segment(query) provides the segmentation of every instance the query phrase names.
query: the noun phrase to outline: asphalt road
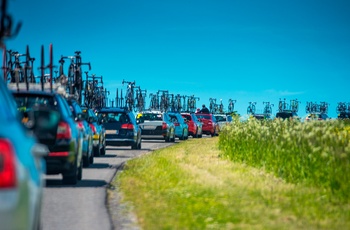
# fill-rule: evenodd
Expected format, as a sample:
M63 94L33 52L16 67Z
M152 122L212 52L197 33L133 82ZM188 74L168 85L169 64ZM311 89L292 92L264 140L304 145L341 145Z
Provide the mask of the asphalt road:
M87 168L83 168L83 179L74 186L63 185L61 181L61 175L46 175L46 186L44 193L42 215L42 228L45 230L60 230L64 229L75 230L87 230L91 229L102 230L119 229L115 222L115 217L111 216L106 206L107 198L106 191L115 175L118 168L126 161L156 149L163 148L173 144L162 141L147 141L143 140L141 150L133 150L129 147L117 147L107 146L106 155L94 158L94 163Z

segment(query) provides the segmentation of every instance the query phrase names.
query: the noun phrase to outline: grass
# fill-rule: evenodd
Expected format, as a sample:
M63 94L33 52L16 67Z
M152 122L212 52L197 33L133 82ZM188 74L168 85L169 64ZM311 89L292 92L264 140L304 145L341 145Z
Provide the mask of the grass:
M213 138L191 139L167 148L158 150L127 162L123 171L117 174L114 184L122 198L122 203L130 206L137 217L138 224L143 229L350 229L350 203L337 203L324 194L324 190L317 187L307 186L302 183L295 184L289 183L261 169L248 166L243 163L237 163L221 157L223 153L218 148L218 137Z

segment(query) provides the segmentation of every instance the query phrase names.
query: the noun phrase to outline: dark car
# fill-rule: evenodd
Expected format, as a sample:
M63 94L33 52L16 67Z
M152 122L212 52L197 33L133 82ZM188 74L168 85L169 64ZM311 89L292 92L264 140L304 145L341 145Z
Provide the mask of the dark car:
M141 129L142 137L142 139L163 139L167 142L175 142L175 127L173 123L172 124L171 119L167 113L158 111L146 111L139 113L136 118L139 125Z
M65 98L60 94L53 92L34 90L22 91L14 90L13 94L17 103L18 110L23 114L23 120L27 126L31 126L31 120L28 116L33 108L40 107L41 109L55 112L55 116L51 115L44 120L39 121L46 124L46 130L34 129L33 131L39 142L47 146L50 152L45 159L47 167L47 174L62 174L64 184L76 184L78 180L81 180L82 176L83 157L82 156L82 134L78 129L75 122L74 117Z
M350 112L342 112L338 114L337 119L350 119Z
M195 115L194 113L181 113L182 117L184 118L186 123L188 124L189 134L190 135L195 138L201 138L202 136L202 124Z
M25 127L20 120L15 101L2 80L0 80L0 174L0 229L40 229L41 212L45 183L45 162L42 158L47 155L49 151L46 146L37 143L36 137L30 133ZM44 124L34 119L31 127L40 128L45 128ZM42 117L37 117L39 121Z
M288 111L290 110L284 110L286 111L278 112L276 114L276 118L285 119L299 119L299 118L296 112L290 111L292 110Z
M93 150L94 156L98 156L105 155L106 151L105 131L105 130L92 109L84 108L83 106L82 110L84 114L85 119L87 120L93 133Z
M202 130L203 134L214 136L217 136L219 133L219 125L216 120L214 115L213 114L201 113L196 113L196 115L199 121L203 123Z
M141 130L136 122L135 115L131 112L124 108L120 108L112 107L110 108L102 108L97 111L97 116L99 120L102 124L105 130L106 134L106 145L117 146L131 146L132 149L141 149Z
M82 132L83 136L83 146L82 150L83 154L83 167L87 167L94 162L93 143L93 133L91 128L89 124L86 120L82 110L80 106L76 100L72 99L68 99L68 103L70 107L76 122L78 129Z

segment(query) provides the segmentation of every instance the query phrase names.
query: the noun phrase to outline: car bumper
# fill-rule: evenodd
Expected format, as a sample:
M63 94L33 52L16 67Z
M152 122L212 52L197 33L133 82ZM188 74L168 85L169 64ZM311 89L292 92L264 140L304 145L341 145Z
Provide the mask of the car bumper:
M120 138L108 139L107 137L106 141L106 145L115 146L129 146L133 145L137 143L137 140L136 139L128 138L122 138L118 139Z

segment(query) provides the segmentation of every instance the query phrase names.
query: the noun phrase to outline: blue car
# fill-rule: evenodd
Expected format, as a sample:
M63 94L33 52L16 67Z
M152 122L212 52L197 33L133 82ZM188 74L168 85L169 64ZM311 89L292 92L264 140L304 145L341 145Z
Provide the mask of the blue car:
M170 112L168 114L172 122L174 123L175 127L175 136L179 138L181 140L187 140L188 138L189 133L189 129L187 124L180 113Z
M43 191L45 184L44 175L46 170L44 158L49 152L46 146L37 143L36 139L21 122L14 99L7 89L6 85L0 79L0 173L0 229L40 229L40 219L42 203ZM37 128L46 128L39 126L42 124L34 119L30 126Z

